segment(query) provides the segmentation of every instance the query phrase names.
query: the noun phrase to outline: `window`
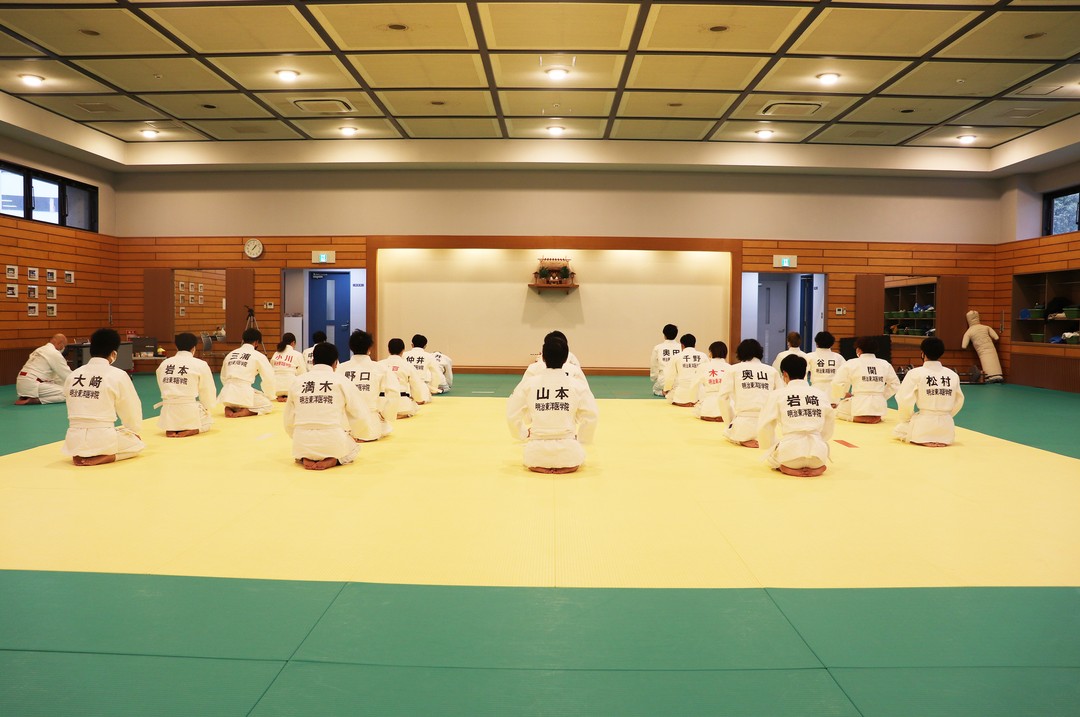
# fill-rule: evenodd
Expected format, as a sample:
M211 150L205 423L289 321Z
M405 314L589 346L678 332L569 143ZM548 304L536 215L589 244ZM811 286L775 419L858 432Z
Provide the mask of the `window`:
M97 232L97 211L98 191L96 187L52 174L6 162L0 161L0 213L12 216Z
M1073 187L1044 195L1044 235L1059 234L1078 231L1078 223L1080 223L1080 187Z

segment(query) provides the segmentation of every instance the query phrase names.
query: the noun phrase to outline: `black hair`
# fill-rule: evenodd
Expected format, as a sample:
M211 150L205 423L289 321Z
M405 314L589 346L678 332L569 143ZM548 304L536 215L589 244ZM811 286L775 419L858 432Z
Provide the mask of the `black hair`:
M710 355L714 358L726 359L728 352L728 346L722 341L715 341L708 346Z
M829 331L820 331L815 337L815 344L820 348L831 348L835 342L835 338Z
M550 337L555 337L561 339L568 344L568 340L564 333L559 330L554 330L545 335L545 340Z
M544 341L542 349L542 356L547 367L550 368L562 368L566 361L569 354L568 346L566 342L555 337L550 337Z
M789 354L782 359L780 366L781 372L787 373L789 380L805 379L807 368L807 363L805 358L797 354Z
M920 347L922 352L928 360L938 361L945 351L945 346L943 340L935 336L931 336L923 340Z
M861 336L856 339L855 347L865 353L875 353L877 342L874 336Z
M323 342L327 340L327 336L325 332L320 330L313 333L312 338L313 344Z
M281 340L276 347L276 351L280 353L285 350L285 348L296 341L296 338L294 334L290 332L291 333L283 333Z
M763 346L755 339L745 339L736 347L736 356L739 362L748 361L756 358L760 360L764 355Z
M412 346L419 348L425 348L428 342L427 338L424 336L419 334L415 334L412 339Z
M696 338L693 334L687 333L680 338L680 342L683 347L690 348L696 348Z
M666 340L674 340L678 334L678 329L676 325L672 324L666 324L663 329L663 334Z
M405 350L404 341L399 338L392 338L388 343L388 350L391 355L399 355Z
M801 342L801 335L797 332L789 332L786 337L786 341L789 348L792 347L796 347L800 346Z
M196 347L199 342L199 338L191 332L183 332L182 333L176 334L174 338L174 343L178 351L190 351Z
M327 365L331 366L339 359L339 353L335 344L327 342L319 342L313 348L313 363L316 365Z
M90 356L98 358L108 358L114 351L118 351L121 341L119 333L113 329L105 328L101 328L94 332L90 339Z
M246 344L253 344L262 341L262 334L258 329L252 328L247 328L242 335L242 342Z
M373 339L372 335L362 330L356 330L350 335L349 342L350 351L355 355L363 355L367 354L373 344Z

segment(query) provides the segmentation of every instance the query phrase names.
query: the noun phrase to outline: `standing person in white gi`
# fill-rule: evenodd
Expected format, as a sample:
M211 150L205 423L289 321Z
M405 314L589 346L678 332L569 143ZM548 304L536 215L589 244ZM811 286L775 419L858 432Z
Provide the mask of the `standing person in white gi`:
M374 361L370 356L374 338L367 332L357 330L350 335L349 344L353 356L348 362L338 364L336 372L351 382L358 390L363 398L366 409L360 419L349 424L352 438L362 442L374 441L391 433L397 416L398 388L388 375L385 365Z
M304 373L309 369L303 354L295 349L296 337L291 332L283 334L282 338L270 360L275 375L276 397L277 402L283 402L287 399L288 389L295 377Z
M16 378L17 405L44 404L63 402L65 398L64 383L71 371L63 354L67 344L66 336L58 333L46 344L33 351Z
M313 347L314 364L311 370L295 379L290 389L284 412L284 429L293 440L293 458L309 470L321 470L353 462L359 452L359 445L348 432L347 427L361 418L366 409L363 399L355 386L344 377L335 373L338 362L338 351L334 344L322 342Z
M157 379L162 398L159 420L159 427L165 430L167 437L190 437L209 430L212 424L211 412L217 403L216 387L211 370L207 362L193 356L200 339L191 332L175 335L174 341L178 352L160 364L156 372Z
M955 441L955 427L953 417L962 409L964 398L957 373L939 363L945 349L944 342L935 336L922 340L921 349L924 359L923 365L907 372L897 395L900 422L894 430L894 436L905 442L930 447L946 447Z
M566 342L550 336L545 342L541 353L547 368L537 375L523 379L515 389L507 403L507 420L512 436L525 441L523 463L530 471L554 474L574 473L585 461L585 452L582 444L591 442L598 422L598 411L595 399L586 383L574 379L563 369L568 353Z
M725 439L745 447L759 448L757 426L761 410L769 396L778 386L781 380L775 369L761 361L764 354L762 345L756 339L744 339L736 349L737 364L732 365L723 378L720 389L721 414L730 421L724 433Z
M425 386L425 399L417 403L425 403L431 400L431 395L439 393L439 388L442 382L441 370L434 356L426 350L427 340L425 336L417 334L412 337L412 348L403 353L403 358L415 368Z
M695 389L699 399L695 407L695 415L705 421L718 422L723 422L720 397L720 388L723 378L731 368L726 359L728 351L727 345L721 341L716 341L709 345L710 360L701 366L697 378Z
M801 349L801 335L797 332L789 332L786 336L786 342L787 348L776 356L772 364L773 367L779 374L781 361L787 356L792 354L801 356L805 358L806 354Z
M664 390L665 372L672 358L678 355L681 350L681 345L676 339L678 332L678 327L672 324L668 324L663 327L662 332L665 340L653 347L650 362L650 378L653 384L653 394L657 396L664 396Z
M807 356L808 366L807 378L813 386L822 390L831 400L833 409L837 406L832 397L832 386L837 372L846 361L843 356L831 349L835 342L835 337L827 331L821 331L815 337L816 350Z
M892 366L887 361L877 358L873 352L875 347L875 337L866 336L856 339L856 358L845 362L837 371L832 388L832 398L837 404L837 417L842 420L870 424L880 423L888 410L887 399L895 395L900 386L900 382Z
M243 344L225 356L220 374L222 382L222 390L219 396L219 402L223 403L226 418L243 417L272 413L272 405L269 397L275 395L274 371L265 355L260 350L262 335L258 329L250 328L245 330L242 336ZM257 374L262 380L261 391L252 387Z
M673 357L668 365L665 373L664 392L668 402L675 406L682 407L693 407L698 400L697 389L697 381L698 373L702 365L706 363L707 358L703 353L696 349L696 337L692 334L686 333L680 339L682 350L677 356Z
M129 375L111 365L116 359L121 341L118 332L112 329L99 329L90 337L90 361L70 374L64 383L69 423L62 452L71 458L76 466L99 465L132 458L146 447L138 434L142 421L142 406ZM114 425L118 417L121 426Z
M415 397L422 394L424 384L414 367L405 360L402 355L404 351L404 341L399 338L392 338L388 343L388 351L390 355L380 363L386 368L391 381L391 385L396 387L399 396L396 405L396 412L397 418L407 418L415 415L419 409L419 404Z
M765 462L771 467L791 476L808 477L818 476L825 472L829 453L829 443L835 426L835 412L831 404L829 395L817 387L811 386L805 379L808 361L802 356L790 354L783 359L780 366L782 379L785 383L769 396L760 414L758 428L760 445L766 447Z

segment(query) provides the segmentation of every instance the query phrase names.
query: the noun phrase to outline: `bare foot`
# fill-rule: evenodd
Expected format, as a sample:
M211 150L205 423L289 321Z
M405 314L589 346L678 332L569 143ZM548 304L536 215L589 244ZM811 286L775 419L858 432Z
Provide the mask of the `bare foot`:
M920 446L936 448L941 447L947 447L948 444L937 442L928 442L924 443L912 443L915 445L920 445Z
M20 397L15 401L15 405L40 405L41 403L40 399L36 398L24 397Z
M692 407L696 404L692 403L674 403L673 401L672 405L674 406L681 407Z
M277 402L283 402L281 403L287 402L287 396L281 395L283 396L277 396L276 399Z
M529 467L528 470L535 472L549 474L569 474L577 471L579 467L577 465L572 467L553 468L543 467Z
M115 454L109 455L100 455L89 457L83 457L79 456L73 457L73 463L77 466L90 466L101 465L115 462L116 458Z
M308 470L324 470L339 465L339 461L335 458L331 457L316 461L311 459L304 458L302 461L304 468Z
M199 434L200 431L196 429L188 429L181 431L167 431L166 436L170 438L181 438L194 436Z
M852 419L854 423L871 424L877 424L882 422L882 418L879 416L856 416Z
M724 422L724 419L721 417L710 417L702 416L700 420L711 422Z
M238 408L227 406L226 405L224 413L226 418L248 417L257 415L254 412L247 408Z
M750 440L741 442L740 445L745 447L754 448L759 448L759 443L755 438Z

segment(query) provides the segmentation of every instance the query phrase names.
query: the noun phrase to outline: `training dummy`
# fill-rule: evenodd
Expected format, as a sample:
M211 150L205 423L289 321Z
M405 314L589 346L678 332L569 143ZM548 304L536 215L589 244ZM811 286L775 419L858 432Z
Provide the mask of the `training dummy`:
M64 384L69 422L62 452L71 458L76 466L98 465L132 458L146 447L137 432L141 429L142 417L141 401L127 373L110 365L115 361L120 344L120 335L114 329L99 329L90 337L90 361L70 374ZM115 424L118 417L121 423L118 428Z
M897 394L897 402L900 422L894 430L894 436L905 442L931 447L943 447L952 444L955 439L954 417L962 408L964 401L958 375L941 364L939 360L945 349L943 341L935 337L924 339L921 345L924 362L922 366L908 371Z
M981 369L987 383L1000 383L1004 381L1001 365L993 342L1000 338L992 328L981 323L979 313L974 310L969 310L966 315L969 326L962 339L962 348L966 349L969 345L973 345L981 365Z
M338 365L336 372L351 382L359 391L367 408L360 419L350 423L350 431L354 439L364 442L376 440L392 432L393 424L397 417L398 387L389 376L385 365L374 361L369 354L374 343L371 334L357 329L350 335L349 345L353 355L349 361Z
M160 428L166 431L166 437L190 437L209 430L212 424L211 412L217 403L216 388L212 372L207 362L193 356L200 339L192 333L185 332L176 335L174 341L178 352L160 364L155 373L163 401L154 407L161 407L158 423Z
M523 379L515 389L507 403L507 422L513 436L525 441L523 463L531 471L543 473L560 474L576 471L585 461L585 452L582 444L591 442L598 420L598 411L595 399L586 383L573 377L563 369L568 353L566 342L550 335L545 340L541 354L546 366L543 371Z
M291 333L284 333L270 360L275 375L276 397L277 401L283 402L287 399L288 389L295 377L306 372L309 368L303 353L295 349L296 339L295 335Z
M71 371L63 354L67 344L66 336L58 333L47 343L32 352L16 378L17 405L44 404L63 402L66 396L63 386Z
M845 362L837 371L832 388L832 399L837 405L837 418L847 421L872 424L880 423L888 410L887 399L893 396L899 388L900 383L894 369L887 361L877 358L873 352L875 345L875 338L867 336L856 339L856 358Z
M701 366L698 374L695 388L699 399L695 407L695 415L703 420L713 422L723 422L720 397L720 388L723 378L731 368L726 359L728 351L727 345L721 341L714 341L709 347L710 360Z
M724 435L727 440L745 447L758 448L758 423L760 412L769 396L778 386L781 380L777 372L770 365L762 363L763 347L756 339L744 339L736 348L737 364L731 366L723 378L720 389L721 414L730 421Z
M681 345L676 339L679 331L674 324L668 324L663 327L662 332L665 340L652 349L650 361L650 377L652 381L654 396L664 396L664 389L665 373L672 358L678 355L681 350Z
M320 470L351 463L359 453L359 446L346 429L353 422L361 419L366 407L356 387L345 378L334 372L338 364L338 351L334 344L322 342L313 347L313 368L296 378L290 388L283 415L285 432L293 439L293 458L309 470Z
M696 349L696 336L688 333L680 337L681 352L670 361L665 372L664 393L669 403L675 406L684 407L693 407L698 401L697 387L698 372L708 359L703 353Z
M260 350L262 335L258 329L250 328L244 331L242 337L243 344L225 356L220 374L223 386L218 400L225 405L225 414L226 418L248 417L272 412L272 405L269 397L275 395L274 371L265 355ZM257 375L261 378L261 391L254 389L253 384Z
M760 415L758 427L760 445L766 448L765 463L787 475L805 477L818 476L825 472L829 453L829 441L833 434L835 418L829 395L819 388L810 385L805 379L807 364L805 357L795 354L790 354L781 361L780 367L782 379L785 383L769 396Z

